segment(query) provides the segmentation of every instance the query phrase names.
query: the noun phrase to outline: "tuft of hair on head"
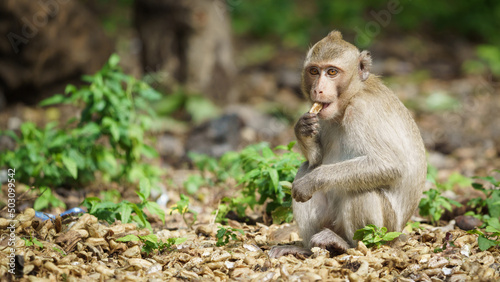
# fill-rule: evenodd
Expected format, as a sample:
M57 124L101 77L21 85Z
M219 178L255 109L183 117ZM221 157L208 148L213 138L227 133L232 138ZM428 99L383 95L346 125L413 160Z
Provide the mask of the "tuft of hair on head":
M338 30L334 30L332 31L328 34L328 38L335 39L342 39L342 35L341 32L337 31Z

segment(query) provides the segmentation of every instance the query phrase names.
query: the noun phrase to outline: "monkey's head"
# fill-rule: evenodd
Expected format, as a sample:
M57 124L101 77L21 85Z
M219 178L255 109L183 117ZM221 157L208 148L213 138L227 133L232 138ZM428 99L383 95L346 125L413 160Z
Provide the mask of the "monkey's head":
M360 52L355 46L343 40L340 32L336 31L332 31L324 38L313 46L309 51L306 57L302 74L302 88L303 94L313 102L318 102L323 104L323 108L318 114L319 119L333 119L342 114L350 98L362 88L370 73L371 59L369 51Z

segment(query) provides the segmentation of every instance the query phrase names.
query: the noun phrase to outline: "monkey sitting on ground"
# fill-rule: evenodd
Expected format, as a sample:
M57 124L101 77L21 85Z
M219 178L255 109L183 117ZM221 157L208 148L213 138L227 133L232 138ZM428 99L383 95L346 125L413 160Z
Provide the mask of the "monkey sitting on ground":
M307 160L299 169L292 186L293 213L303 240L304 248L293 246L276 246L268 253L272 258L288 254L310 254L310 248L319 247L329 250L332 255L339 254L356 245L353 235L355 231L369 224L386 227L390 231L401 231L417 207L422 194L426 177L426 162L425 149L418 129L409 112L397 97L375 75L370 75L371 57L368 51L360 52L355 46L343 40L340 32L332 31L329 35L314 45L308 52L302 73L302 92L318 108L301 116L295 127L295 133L301 150Z

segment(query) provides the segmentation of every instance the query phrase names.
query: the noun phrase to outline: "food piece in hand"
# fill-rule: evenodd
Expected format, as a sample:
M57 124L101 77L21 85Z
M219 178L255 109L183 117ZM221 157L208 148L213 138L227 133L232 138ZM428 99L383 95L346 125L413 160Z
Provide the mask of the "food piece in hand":
M310 113L318 114L321 110L323 108L323 104L321 103L315 102L309 112Z

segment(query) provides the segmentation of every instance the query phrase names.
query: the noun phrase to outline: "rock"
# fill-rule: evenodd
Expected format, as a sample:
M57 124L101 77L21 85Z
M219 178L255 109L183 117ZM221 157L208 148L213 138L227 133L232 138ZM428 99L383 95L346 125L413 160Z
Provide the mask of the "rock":
M188 0L184 1L170 0L143 0L134 2L134 13L135 23L141 42L141 51L142 64L145 72L153 72L160 71L168 73L169 81L161 81L161 83L171 86L177 82L186 86L188 91L192 92L203 93L214 100L222 103L229 102L234 102L235 96L229 94L236 71L234 63L229 14L226 1Z
M476 227L482 226L483 222L476 218L472 216L468 216L463 215L455 217L456 225L463 230L472 230Z
M186 151L204 154L214 157L219 157L229 151L237 150L240 140L240 132L243 127L242 121L237 114L226 114L221 117L209 121L193 129L188 137L186 144Z
M107 60L112 51L112 46L111 42L104 33L100 19L79 1L53 1L8 0L0 2L0 10L3 14L0 18L0 34L5 35L4 40L0 40L0 86L4 91L7 104L14 101L35 102L44 94L52 94L57 91L63 91L66 84L70 81L75 80L79 81L82 74L90 74L100 69Z
M170 162L175 162L181 159L185 154L183 145L179 138L167 133L162 135L158 139L157 144L157 148L160 155L165 158Z
M279 136L289 127L288 125L276 118L269 115L263 113L252 107L248 106L237 105L233 105L226 108L226 112L230 114L236 114L242 120L244 127L251 132L245 135L250 138L243 141L247 142L252 143L260 141L269 141Z

